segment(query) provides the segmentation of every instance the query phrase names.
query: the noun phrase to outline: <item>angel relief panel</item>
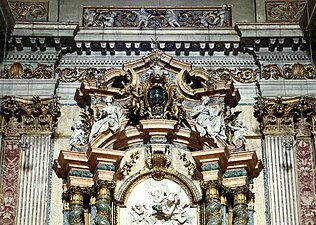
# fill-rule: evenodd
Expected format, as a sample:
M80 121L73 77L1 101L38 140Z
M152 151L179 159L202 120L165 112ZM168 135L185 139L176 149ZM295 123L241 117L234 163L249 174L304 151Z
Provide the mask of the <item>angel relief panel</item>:
M136 185L132 190L127 201L126 208L120 208L120 224L141 225L197 225L197 208L191 207L189 198L182 187L180 185L173 181L166 179L159 181L152 179L147 179Z

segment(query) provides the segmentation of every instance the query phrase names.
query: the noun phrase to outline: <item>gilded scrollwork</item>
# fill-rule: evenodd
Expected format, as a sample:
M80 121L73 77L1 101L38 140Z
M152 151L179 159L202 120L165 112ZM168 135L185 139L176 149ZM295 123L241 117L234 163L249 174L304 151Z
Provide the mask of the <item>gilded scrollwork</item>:
M9 1L11 9L16 20L29 21L47 21L48 17L48 1L46 2L33 2Z
M6 65L2 74L1 73L1 78L8 79L52 79L53 77L53 69L51 65L41 64L35 65L37 66L29 65L27 64L23 66L20 62L16 62L10 65Z
M194 163L187 158L187 154L185 153L183 153L179 151L178 153L180 161L181 160L184 164L184 168L185 166L188 170L188 174L190 175L193 175L195 173L196 167Z
M235 69L223 68L219 68L217 69L213 69L209 71L210 75L213 79L222 80L228 81L233 80L237 81L241 83L252 83L257 81L260 73L260 71L257 67L256 69L250 68L239 68Z
M91 26L96 27L100 26L101 27L149 27L153 28L158 27L193 27L198 28L223 27L227 27L231 26L231 9L225 4L220 7L213 7L197 9L191 8L177 8L173 9L160 7L150 8L146 8L123 9L117 8L85 7L83 10L83 26L87 27Z
M299 21L299 20L301 16L305 5L305 1L298 0L294 1L282 1L270 0L265 2L266 6L266 18L267 22L272 22Z
M42 99L38 96L35 96L31 99L24 99L16 97L11 96L7 96L2 98L1 109L2 109L1 113L4 119L1 129L4 130L6 125L10 120L12 118L17 118L21 123L19 127L20 132L31 132L38 131L36 132L51 131L57 125L57 121L60 116L60 111L59 98L55 97Z
M57 67L56 72L58 78L61 82L65 82L67 83L79 81L80 82L84 80L94 79L98 78L103 77L107 69L89 68L58 68Z
M305 65L298 63L296 63L292 65L287 64L285 65L281 68L276 64L272 64L264 65L262 67L262 77L265 79L271 79L269 78L277 79L281 78L286 79L314 79L316 78L316 74L315 69L312 65L309 64Z
M130 158L127 162L126 160L125 162L121 169L123 174L125 175L129 175L133 166L135 165L137 160L139 157L139 151L134 151L136 152L131 153L129 157Z

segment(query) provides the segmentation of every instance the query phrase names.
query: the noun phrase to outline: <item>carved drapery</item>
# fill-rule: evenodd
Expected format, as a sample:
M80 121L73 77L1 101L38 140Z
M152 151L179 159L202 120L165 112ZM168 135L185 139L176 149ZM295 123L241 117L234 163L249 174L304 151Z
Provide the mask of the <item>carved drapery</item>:
M309 212L314 209L314 200L310 201L306 201L306 199L314 199L314 182L312 168L306 164L312 164L311 153L312 155L311 142L311 133L315 128L316 100L310 97L280 98L258 98L255 107L255 115L261 123L262 132L265 134L265 138L267 169L267 181L269 189L269 197L271 224L278 224L282 223L291 224L308 223L312 217ZM302 168L306 168L306 179L302 180ZM291 213L284 213L284 210ZM310 191L305 191L303 187Z

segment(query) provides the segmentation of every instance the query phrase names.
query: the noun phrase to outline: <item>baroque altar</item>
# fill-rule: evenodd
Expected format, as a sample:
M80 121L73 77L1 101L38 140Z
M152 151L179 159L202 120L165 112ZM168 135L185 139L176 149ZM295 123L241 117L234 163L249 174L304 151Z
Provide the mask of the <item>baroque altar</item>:
M68 148L62 151L54 163L54 169L58 177L63 179L64 222L71 224L104 224L179 225L226 224L245 225L253 219L255 195L252 190L254 178L258 176L262 168L262 164L255 151L247 148L245 133L247 129L238 117L241 111L234 110L240 98L238 90L234 86L231 80L223 80L219 77L213 76L204 68L194 68L189 64L178 60L158 50L156 50L138 60L125 63L122 67L109 69L102 75L83 81L75 96L75 100L82 109L80 121L75 122L72 128L73 132Z

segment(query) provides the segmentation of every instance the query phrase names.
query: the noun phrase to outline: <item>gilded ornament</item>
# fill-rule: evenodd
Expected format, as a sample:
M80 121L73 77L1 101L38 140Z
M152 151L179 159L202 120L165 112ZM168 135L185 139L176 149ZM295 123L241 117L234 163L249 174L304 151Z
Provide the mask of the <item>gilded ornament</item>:
M269 78L277 79L281 78L288 79L315 79L316 77L315 68L311 65L309 64L305 65L298 63L294 63L296 64L290 65L287 64L282 67L282 69L276 64L263 65L262 68L262 77L265 79L271 79Z
M12 64L9 70L9 73L10 77L15 78L20 78L23 74L24 70L23 72L23 66L20 64L22 63L16 62Z
M139 157L139 152L138 151L131 153L129 158L131 159L129 161L125 161L125 162L121 169L123 174L125 175L129 175L130 171L131 173L131 168L135 165L137 160Z
M16 20L29 21L47 21L48 17L48 2L27 2L13 1L9 1L11 9Z
M285 1L280 1L270 0L265 2L266 6L266 14L267 22L286 22L286 21L290 22L295 21L299 21L300 18L303 12L304 7L305 5L305 1L289 1L291 0Z
M261 98L257 98L257 102L254 108L254 114L257 119L261 123L264 133L271 134L275 133L280 134L287 134L291 133L294 134L295 127L299 127L299 123L301 116L308 118L308 121L312 121L312 117L316 114L316 101L314 98L308 97L280 98L282 97L272 98L263 98L259 97Z
M147 152L146 164L149 169L153 172L152 175L153 179L158 180L162 180L165 176L165 171L170 167L171 163L171 159L169 149L166 147L164 152L160 150L153 150L153 148L154 147L150 146Z
M211 78L218 80L224 80L226 81L235 80L241 83L252 83L257 81L260 73L260 70L256 68L257 69L249 68L241 68L233 69L223 68L219 68L217 69L213 69L209 71Z
M22 99L22 98L6 96L2 99L1 107L2 111L1 112L6 122L3 125L3 126L11 120L9 119L14 117L18 119L21 123L19 127L20 131L27 132L38 132L49 131L57 125L57 121L60 116L60 111L59 98L55 97L42 99L38 96L35 96L31 99ZM4 129L4 127L1 128Z
M35 67L31 65L24 65L24 67L21 63L17 62L9 66L11 67L6 66L3 73L2 72L1 78L12 79L49 79L53 78L53 70L51 65L41 64L36 65L36 67Z
M94 79L98 78L103 77L107 70L108 69L89 68L58 68L56 69L56 73L57 75L59 80L66 83L81 81L85 80Z
M190 175L194 175L196 167L194 163L190 161L187 157L187 154L185 153L181 153L180 151L178 152L179 158L184 164L184 165L188 170L188 174Z

